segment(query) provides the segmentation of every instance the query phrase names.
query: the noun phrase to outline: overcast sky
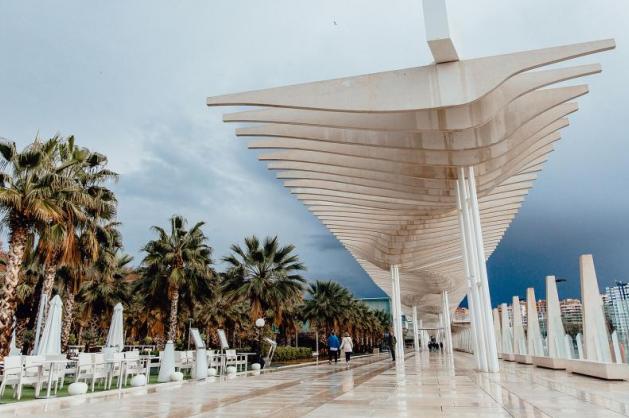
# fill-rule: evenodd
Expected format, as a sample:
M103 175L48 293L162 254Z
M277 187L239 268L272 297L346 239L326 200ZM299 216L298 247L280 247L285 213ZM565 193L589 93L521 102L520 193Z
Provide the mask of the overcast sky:
M204 103L206 96L424 65L432 61L425 40L420 0L317 0L240 0L132 1L112 0L105 2L3 0L0 4L0 135L25 146L38 132L42 136L75 134L80 144L107 154L114 169L122 174L118 184L119 214L127 251L140 260L140 247L151 237L150 225L163 225L172 213L185 215L191 222L203 220L217 259L227 254L229 245L250 234L279 235L281 242L294 243L308 267L307 278L339 280L360 296L377 296L381 293L331 235L280 184L233 133L234 126L221 123L222 109L208 109ZM609 1L527 0L449 0L448 5L452 32L460 57L469 58L613 37L618 45L617 50L578 60L583 63L601 62L604 73L587 79L591 92L579 101L580 107L527 200L521 212L490 261L490 281L494 303L510 300L512 295L524 295L526 287L535 285L537 294L543 298L543 277L550 273L570 280L560 289L560 296L578 296L578 254L593 252L601 286L620 279L629 281L629 144L624 124L628 116L629 4L626 0Z

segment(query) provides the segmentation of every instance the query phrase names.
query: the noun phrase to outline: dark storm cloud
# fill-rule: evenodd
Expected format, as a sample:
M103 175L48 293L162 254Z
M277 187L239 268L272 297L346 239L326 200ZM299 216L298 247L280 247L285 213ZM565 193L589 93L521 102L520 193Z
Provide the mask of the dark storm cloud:
M271 3L254 0L172 2L161 0L87 2L76 0L37 2L7 0L0 5L2 52L0 73L0 135L24 144L36 135L75 134L79 142L108 155L114 169L122 174L117 188L120 204L119 216L127 250L134 256L151 236L150 225L163 225L174 212L188 217L191 221L204 220L217 260L228 252L229 245L251 234L279 236L282 242L295 244L308 269L306 278L339 280L361 296L382 295L351 257L307 210L289 194L240 139L233 137L233 125L222 124L220 109L205 108L205 96L423 65L432 61L425 43L420 0L363 1L312 1L277 0ZM626 71L629 61L628 7L625 0L593 2L555 1L449 0L450 24L460 56L469 58L610 37L616 37L619 47L616 51L582 59L580 63L602 62L604 73L587 79L591 93L579 100L580 108L527 201L490 262L490 281L495 301L509 300L533 283L539 292L544 275L553 273L570 279L559 292L577 295L578 254L592 251L602 284L625 278L629 250L627 225L629 172L627 136L623 127L629 105Z

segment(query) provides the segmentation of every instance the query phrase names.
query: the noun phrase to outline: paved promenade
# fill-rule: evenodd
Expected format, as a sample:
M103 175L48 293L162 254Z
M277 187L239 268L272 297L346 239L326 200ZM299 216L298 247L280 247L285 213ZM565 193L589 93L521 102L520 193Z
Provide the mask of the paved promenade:
M453 360L425 352L407 357L405 369L396 368L386 355L354 359L349 370L340 364L332 367L326 364L290 369L257 376L237 377L224 381L171 384L105 396L101 395L79 399L67 398L0 408L0 416L41 417L207 417L360 417L430 417L434 416L471 417L616 417L629 415L629 382L609 383L560 371L553 371L503 362L501 373L493 375L476 373L472 368L472 356L456 353Z

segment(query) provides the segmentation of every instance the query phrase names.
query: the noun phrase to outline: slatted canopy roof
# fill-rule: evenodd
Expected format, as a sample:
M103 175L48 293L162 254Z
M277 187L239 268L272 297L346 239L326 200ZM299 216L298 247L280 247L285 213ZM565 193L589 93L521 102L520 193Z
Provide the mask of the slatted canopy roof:
M577 98L589 92L586 84L558 87L554 84L602 72L598 64L544 68L549 65L614 48L614 40L597 41L460 61L447 50L447 62L433 63L425 66L207 98L207 106L253 106L257 109L225 114L224 121L251 124L235 130L238 136L250 137L249 148L268 150L259 156L286 186L338 239L377 284L387 293L391 293L390 265L399 265L401 302L407 306L416 305L424 319L441 311L441 291L448 290L452 307L458 305L466 293L467 285L463 269L456 197L456 182L459 167L474 167L486 257L490 256L508 228L572 114L578 110Z

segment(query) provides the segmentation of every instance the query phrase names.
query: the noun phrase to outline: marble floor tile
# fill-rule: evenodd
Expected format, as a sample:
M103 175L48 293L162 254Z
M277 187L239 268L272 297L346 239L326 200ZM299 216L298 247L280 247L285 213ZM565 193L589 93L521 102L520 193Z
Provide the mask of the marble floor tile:
M554 417L610 417L629 416L629 382L606 382L568 373L503 362L499 374L476 373L472 356L458 352L451 360L438 353L417 353L409 353L403 369L384 356L356 358L348 370L342 365L309 366L253 376L154 386L141 390L114 392L85 397L65 398L0 406L0 416L75 418L80 417L254 417L311 418L336 416L351 417L527 417L541 418Z

